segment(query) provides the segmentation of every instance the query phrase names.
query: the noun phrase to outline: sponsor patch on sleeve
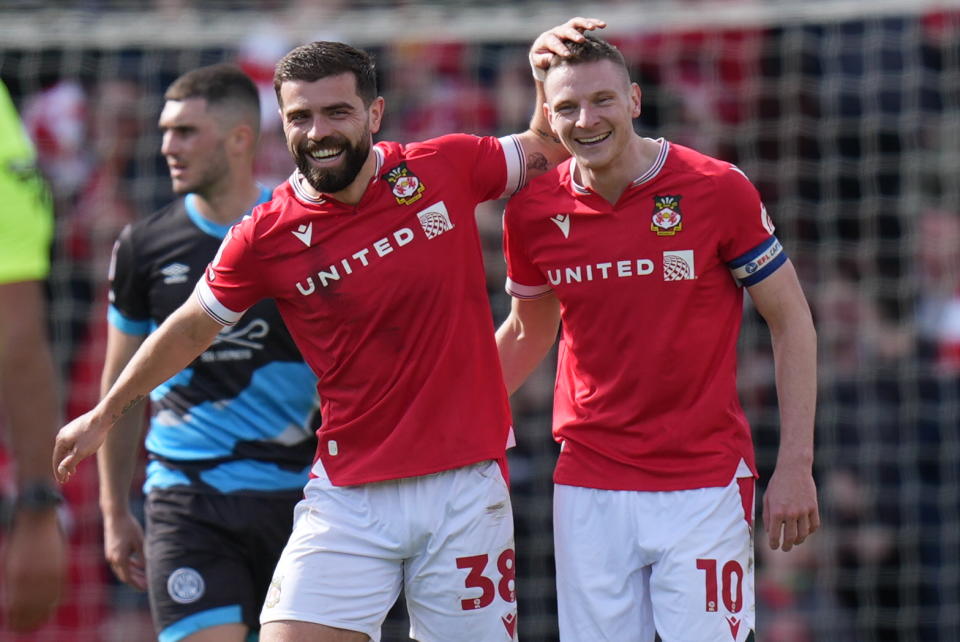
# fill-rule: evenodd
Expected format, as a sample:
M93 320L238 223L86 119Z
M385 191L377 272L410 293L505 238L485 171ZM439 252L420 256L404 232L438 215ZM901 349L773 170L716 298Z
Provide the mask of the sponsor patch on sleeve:
M742 286L750 286L760 282L774 272L786 261L787 257L781 244L775 236L771 236L770 238L741 256L729 262L728 266L734 277Z

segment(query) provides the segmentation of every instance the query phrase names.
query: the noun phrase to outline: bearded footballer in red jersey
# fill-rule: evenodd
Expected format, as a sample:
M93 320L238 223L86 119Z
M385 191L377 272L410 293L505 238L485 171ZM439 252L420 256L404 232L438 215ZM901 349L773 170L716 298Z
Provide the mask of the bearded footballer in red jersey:
M433 642L515 640L516 620L512 512L502 467L511 433L509 410L496 350L474 212L476 204L518 190L528 172L541 173L567 154L548 134L544 115L537 110L528 132L502 139L455 135L407 145L371 142L385 110L369 55L342 43L317 42L294 49L278 63L274 81L288 145L298 168L274 193L273 200L233 227L190 298L143 345L98 407L60 430L54 456L55 470L63 482L81 459L95 451L114 422L144 394L195 358L220 331L261 298L273 298L306 361L317 376L323 418L317 456L294 520L294 530L277 567L261 615L261 640L377 641L384 618L403 587L414 639ZM603 26L603 22L576 18L539 36L530 52L566 54L565 40L582 39L581 31Z
M504 221L509 293L514 297L511 313L496 335L508 391L513 392L553 345L562 322L554 406L554 436L562 446L555 472L554 520L561 641L566 642L652 642L656 632L666 642L745 640L754 624L752 525L755 466L750 430L736 394L736 350L745 288L772 331L781 420L781 445L776 469L764 497L764 518L771 548L791 549L820 526L812 470L817 338L797 277L753 186L738 168L667 141L639 137L631 124L640 113L640 89L631 80L620 52L600 39L570 43L571 54L546 65L544 114L573 158L534 181L509 201Z

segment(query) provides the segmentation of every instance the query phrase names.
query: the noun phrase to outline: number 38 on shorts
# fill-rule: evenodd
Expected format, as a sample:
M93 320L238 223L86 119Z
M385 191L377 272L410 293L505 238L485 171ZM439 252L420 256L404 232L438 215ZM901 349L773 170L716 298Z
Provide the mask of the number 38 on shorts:
M456 558L457 567L468 571L464 579L464 587L480 593L461 600L461 609L466 610L480 609L490 605L498 594L505 602L512 603L516 602L515 574L515 553L513 549L507 548L496 558L495 569L488 569L490 556L486 554Z

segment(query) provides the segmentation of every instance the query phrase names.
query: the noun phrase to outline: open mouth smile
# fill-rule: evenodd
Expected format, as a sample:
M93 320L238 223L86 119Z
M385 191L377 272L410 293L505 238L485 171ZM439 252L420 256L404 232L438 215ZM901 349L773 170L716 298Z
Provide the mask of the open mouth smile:
M326 148L308 152L308 156L317 162L324 163L338 158L344 153L344 148Z
M603 141L607 139L611 134L611 132L606 132L606 133L591 137L583 138L575 138L576 142L582 145L594 145Z

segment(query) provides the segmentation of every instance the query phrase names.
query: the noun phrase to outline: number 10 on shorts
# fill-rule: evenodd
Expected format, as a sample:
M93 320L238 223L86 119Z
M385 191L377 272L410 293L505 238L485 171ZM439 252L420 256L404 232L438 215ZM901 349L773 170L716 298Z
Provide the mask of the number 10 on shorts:
M743 608L743 581L744 573L741 564L736 560L727 561L723 566L718 577L717 569L718 563L717 559L696 559L696 567L705 572L705 611L715 613L718 609L718 583L720 588L719 595L723 601L724 607L731 613L737 613Z
M472 610L484 608L492 603L497 593L505 601L511 603L516 602L515 583L515 553L513 549L505 549L497 559L496 566L499 578L496 583L485 573L489 558L487 554L456 558L457 569L470 569L464 581L466 589L481 589L481 594L477 597L461 600L461 606L463 610Z

